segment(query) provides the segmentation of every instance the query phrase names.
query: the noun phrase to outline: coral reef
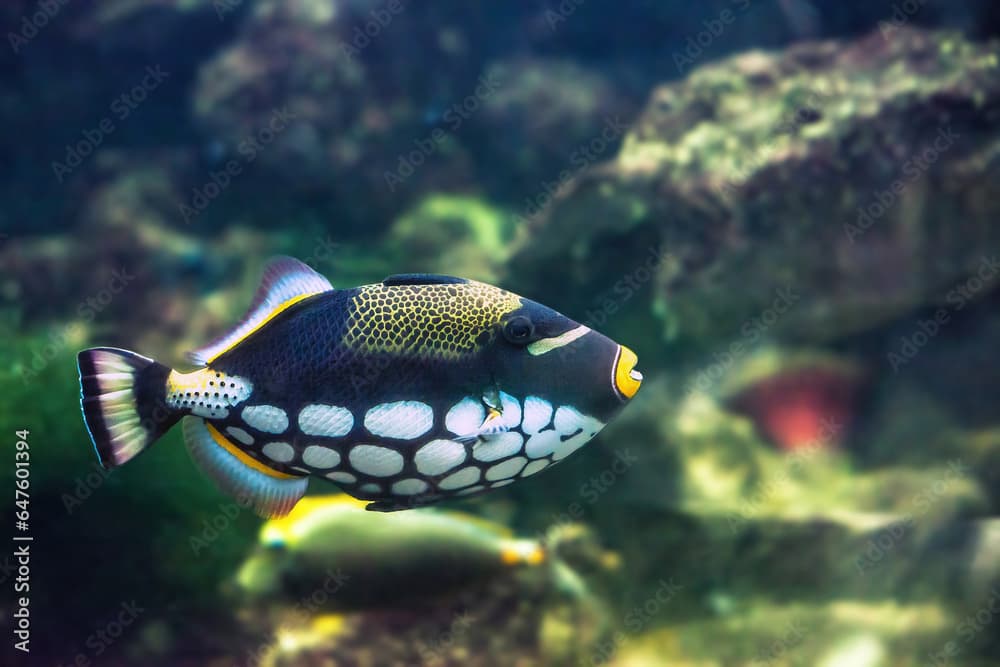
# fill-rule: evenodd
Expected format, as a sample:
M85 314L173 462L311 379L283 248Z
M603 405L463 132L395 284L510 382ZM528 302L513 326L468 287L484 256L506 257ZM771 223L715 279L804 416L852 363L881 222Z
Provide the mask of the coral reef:
M997 179L996 129L1000 121L1000 51L996 43L975 44L954 33L932 33L900 28L887 37L879 31L851 44L837 41L803 43L778 53L750 52L696 69L686 79L658 87L615 158L583 174L556 199L509 265L512 283L571 287L578 296L608 292L647 255L649 248L663 247L670 257L655 267L646 321L679 340L705 345L739 335L742 325L772 308L782 291L793 290L799 297L775 319L774 332L819 342L875 327L924 304L943 303L950 289L979 270L988 249L1000 247L995 220L1000 211L990 192ZM578 299L581 311L591 304ZM566 238L574 239L566 255Z

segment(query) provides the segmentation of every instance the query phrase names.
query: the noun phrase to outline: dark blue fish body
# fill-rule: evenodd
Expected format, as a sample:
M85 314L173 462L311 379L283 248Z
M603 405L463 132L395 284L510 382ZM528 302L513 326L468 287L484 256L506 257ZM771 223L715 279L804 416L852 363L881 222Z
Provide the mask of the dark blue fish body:
M430 503L447 496L477 494L534 474L558 462L592 438L636 392L641 381L632 351L546 307L493 286L446 276L402 275L357 288L336 289L305 265L287 258L270 264L254 304L242 322L227 335L193 354L203 368L184 374L136 354L108 348L85 350L79 357L85 419L100 459L107 466L122 465L184 416L185 438L192 456L224 489L253 503L261 514L286 514L305 491L307 476L323 476L357 498L373 501L369 509L394 510Z

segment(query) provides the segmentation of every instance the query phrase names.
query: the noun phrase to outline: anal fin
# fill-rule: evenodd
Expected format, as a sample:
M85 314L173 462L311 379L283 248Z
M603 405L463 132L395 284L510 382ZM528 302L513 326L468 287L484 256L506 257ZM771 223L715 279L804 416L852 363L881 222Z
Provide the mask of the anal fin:
M305 493L308 483L308 477L289 475L269 468L246 454L217 430L214 426L199 418L187 417L182 425L186 444L192 458L220 489L252 507L257 514L269 518L287 515Z

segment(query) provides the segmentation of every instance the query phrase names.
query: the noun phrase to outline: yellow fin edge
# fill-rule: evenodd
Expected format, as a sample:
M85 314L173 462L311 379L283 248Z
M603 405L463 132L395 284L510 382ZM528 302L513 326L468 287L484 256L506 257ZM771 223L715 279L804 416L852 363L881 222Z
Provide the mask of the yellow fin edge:
M299 477L294 475L286 474L268 467L250 456L238 448L230 442L211 424L206 421L205 425L210 435L215 442L242 463L247 466L257 471L274 478L281 479L298 479Z
M298 295L280 304L269 314L251 329L246 333L235 340L225 348L206 360L206 363L210 364L227 352L233 349L265 325L279 314L293 305L303 300L324 292L312 292Z

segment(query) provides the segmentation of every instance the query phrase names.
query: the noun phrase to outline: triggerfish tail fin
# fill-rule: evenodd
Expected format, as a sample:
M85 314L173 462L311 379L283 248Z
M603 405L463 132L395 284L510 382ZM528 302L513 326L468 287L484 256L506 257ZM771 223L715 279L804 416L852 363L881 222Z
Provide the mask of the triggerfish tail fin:
M190 352L188 356L195 364L206 365L225 352L231 349L282 311L300 301L311 296L333 290L333 286L327 279L299 260L285 256L278 256L269 261L264 270L261 282L250 306L241 321L229 331L204 347Z
M239 502L251 506L257 514L267 518L280 517L288 514L305 493L308 483L307 477L287 474L273 469L246 454L211 424L200 418L188 417L183 424L184 437L190 454L199 467L212 479L221 490L235 497Z
M101 465L107 469L122 465L143 451L179 420L181 414L167 406L164 401L166 379L172 369L149 358L126 350L114 348L91 348L78 353L78 364L81 387L81 406L85 422Z

